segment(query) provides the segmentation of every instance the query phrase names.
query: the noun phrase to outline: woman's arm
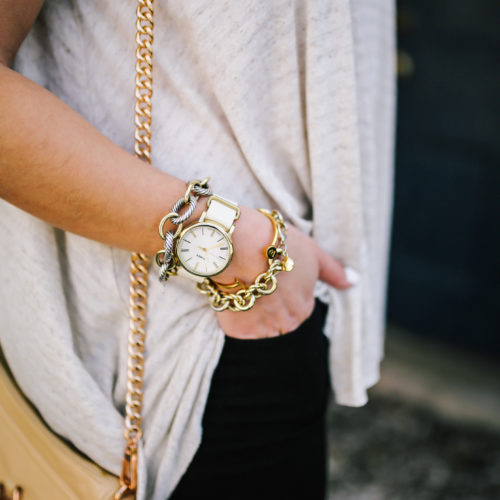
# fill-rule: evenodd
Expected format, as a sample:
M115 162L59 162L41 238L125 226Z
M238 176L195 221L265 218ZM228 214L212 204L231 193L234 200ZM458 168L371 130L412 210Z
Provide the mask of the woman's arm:
M185 190L186 182L166 174L143 162L114 144L74 111L51 93L9 68L17 50L42 5L42 1L0 0L0 54L2 58L0 66L0 197L28 212L62 229L117 247L153 255L162 244L157 233L158 222ZM247 314L229 313L221 315L226 332L235 336L243 335L251 325L251 335L261 336L270 332L286 331L309 314L312 306L312 286L318 277L337 287L348 287L342 266L326 254L309 238L292 229L289 238L290 254L298 264L297 269L281 280L278 291L262 300ZM267 218L255 210L244 207L234 235L235 259L219 279L229 281L235 276L251 281L266 265L262 250L272 238L272 228ZM191 220L197 221L205 204L201 202ZM274 309L279 308L280 314L269 314Z
M158 222L185 190L186 182L168 175L138 159L114 144L68 106L48 91L28 79L8 68L43 4L42 0L0 0L0 197L28 212L58 227L107 244L152 255L162 246L157 231ZM203 208L201 202L193 218L200 215Z
M185 190L185 182L164 173L140 160L114 144L64 103L46 90L22 76L2 65L0 69L0 160L0 196L9 202L58 227L107 244L152 255L162 246L157 232L158 222Z

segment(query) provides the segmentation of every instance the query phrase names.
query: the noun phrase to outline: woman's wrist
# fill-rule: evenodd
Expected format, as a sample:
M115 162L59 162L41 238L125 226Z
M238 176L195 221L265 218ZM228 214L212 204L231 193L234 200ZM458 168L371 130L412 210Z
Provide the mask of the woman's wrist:
M229 266L221 273L213 277L218 283L227 284L232 284L237 280L245 284L251 283L257 275L267 270L268 266L267 258L265 255L265 250L272 240L274 233L273 225L269 219L257 210L246 207L241 207L241 213L239 218L235 225L235 229L232 236L234 252L232 260Z

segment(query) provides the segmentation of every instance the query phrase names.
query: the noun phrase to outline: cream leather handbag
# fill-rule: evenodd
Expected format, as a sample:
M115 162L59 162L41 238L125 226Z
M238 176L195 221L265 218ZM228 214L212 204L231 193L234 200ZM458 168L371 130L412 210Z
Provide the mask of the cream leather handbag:
M130 314L128 373L125 426L125 437L126 443L121 478L115 477L87 459L50 431L33 408L25 399L6 368L5 360L1 359L0 368L0 500L117 500L135 497L137 488L138 446L142 434L141 422L144 351L149 259L145 254L132 253L130 263ZM135 138L135 153L138 158L150 163L151 141L152 54L153 34L153 0L137 0Z
M49 429L36 411L24 397L15 383L3 362L0 366L0 478L4 485L3 492L0 488L0 500L8 499L45 500L80 500L84 499L109 500L113 498L114 492L118 489L119 479L103 470L71 447ZM22 491L15 491L18 486L22 487Z

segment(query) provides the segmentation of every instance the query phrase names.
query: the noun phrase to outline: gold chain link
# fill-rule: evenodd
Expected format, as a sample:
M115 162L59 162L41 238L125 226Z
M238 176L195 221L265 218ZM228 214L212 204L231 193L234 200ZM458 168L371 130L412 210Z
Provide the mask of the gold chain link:
M130 263L130 281L129 324L127 386L125 429L124 433L127 443L124 457L119 489L114 496L114 500L119 500L126 497L135 497L137 486L138 444L142 433L141 429L142 391L143 383L145 336L149 258L143 253L132 253ZM136 25L137 31L136 67L135 143L134 149L137 157L149 163L151 162L151 136L153 83L152 79L153 63L153 0L138 0Z
M283 262L279 260L275 260L266 272L259 275L251 285L234 293L228 293L220 290L218 286L210 280L207 279L197 285L200 293L208 295L211 306L215 311L222 311L228 309L232 311L245 311L251 309L255 303L256 299L274 292L277 287L277 282L276 275L285 268Z

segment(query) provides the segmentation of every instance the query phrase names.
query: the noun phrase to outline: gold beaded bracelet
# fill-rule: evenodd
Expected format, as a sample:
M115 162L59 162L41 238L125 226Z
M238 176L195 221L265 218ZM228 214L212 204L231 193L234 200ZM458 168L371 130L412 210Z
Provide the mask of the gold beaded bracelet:
M238 280L230 285L219 284L212 280L206 279L197 285L199 292L208 296L211 307L218 312L228 309L232 311L247 311L253 307L257 298L271 294L277 289L277 274L282 271L290 272L294 267L294 262L287 254L286 239L287 227L280 212L276 210L271 211L264 209L258 210L265 215L272 221L275 231L272 243L266 248L265 253L268 260L269 268L266 272L259 274L253 283L247 287L244 287L233 293L224 292L221 288L234 288L243 284Z

